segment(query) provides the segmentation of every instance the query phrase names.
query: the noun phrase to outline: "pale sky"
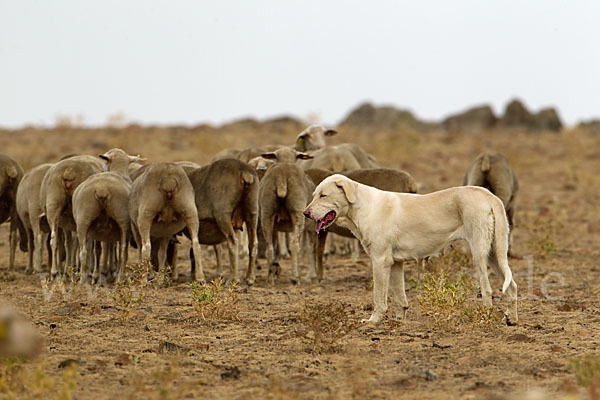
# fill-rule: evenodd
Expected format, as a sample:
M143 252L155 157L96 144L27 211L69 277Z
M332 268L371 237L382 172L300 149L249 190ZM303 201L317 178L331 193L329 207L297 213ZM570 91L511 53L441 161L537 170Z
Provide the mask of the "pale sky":
M0 126L17 127L26 124L52 125L57 115L84 115L87 125L103 124L108 116L122 111L132 122L170 124L220 123L247 116L265 118L288 114L303 118L317 113L323 123L338 123L350 109L364 101L407 108L423 119L438 119L484 101L500 112L508 100L518 95L533 111L548 105L556 106L566 123L600 116L600 2L589 0L440 1L258 0L163 1L153 0L0 0Z

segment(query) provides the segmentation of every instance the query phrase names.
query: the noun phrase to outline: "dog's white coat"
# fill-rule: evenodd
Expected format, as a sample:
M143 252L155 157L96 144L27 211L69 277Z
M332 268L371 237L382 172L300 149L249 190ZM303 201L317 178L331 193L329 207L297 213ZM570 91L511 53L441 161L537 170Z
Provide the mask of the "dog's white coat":
M336 212L335 223L351 230L360 241L372 261L374 285L374 309L369 321L376 323L382 319L387 310L388 286L394 301L397 315L405 316L408 305L404 285L404 271L403 260L413 258L417 259L439 254L453 241L464 239L469 244L481 285L483 304L492 306L492 290L488 279L487 262L505 279L501 290L509 295L509 308L506 312L507 322L517 323L517 287L512 277L507 258L508 244L508 222L502 202L487 189L470 186L451 188L424 195L387 192L355 182L342 175L336 174L325 179L315 189L312 201L306 209L307 215L316 220L322 219L331 209Z

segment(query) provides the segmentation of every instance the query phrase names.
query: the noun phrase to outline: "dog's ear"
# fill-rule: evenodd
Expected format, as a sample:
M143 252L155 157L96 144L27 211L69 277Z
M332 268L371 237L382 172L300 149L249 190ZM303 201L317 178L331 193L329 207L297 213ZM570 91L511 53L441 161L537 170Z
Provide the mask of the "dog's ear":
M356 201L356 183L350 179L346 179L340 178L335 181L336 186L342 189L349 203L352 204Z

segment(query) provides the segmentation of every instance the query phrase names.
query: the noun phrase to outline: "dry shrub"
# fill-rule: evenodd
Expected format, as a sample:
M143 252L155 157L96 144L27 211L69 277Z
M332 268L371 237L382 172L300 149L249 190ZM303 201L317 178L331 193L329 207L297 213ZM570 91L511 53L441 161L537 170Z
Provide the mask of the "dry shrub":
M561 229L563 228L563 224L555 220L554 216L550 214L547 214L542 216L538 216L530 222L523 225L529 235L529 239L527 241L531 251L537 256L544 257L551 255L557 248L557 243L556 238L559 234Z
M224 288L222 278L218 278L209 283L204 283L192 282L190 286L192 293L192 300L197 311L203 320L239 320L239 301L235 282L228 287Z
M600 357L595 354L588 354L583 356L570 359L568 366L575 374L578 385L588 387L594 386L598 388L600 387Z
M8 358L10 359L0 359L0 398L8 400L31 400L35 399L44 400L48 399L57 400L70 400L74 398L73 392L76 388L79 375L76 370L76 366L72 365L65 369L62 377L54 378L47 374L48 366L39 361L34 364L28 364L17 359Z
M145 298L148 285L148 274L149 264L145 263L143 264L130 264L126 266L124 276L115 283L114 290L109 294L115 304L121 311L121 319L127 319L131 314L131 310L134 305L142 303Z
M489 327L494 326L500 319L494 307L486 307L475 299L479 288L475 280L468 274L459 271L466 265L470 267L471 263L469 255L463 253L456 249L452 249L441 257L433 259L430 267L433 271L425 274L422 283L421 292L417 297L422 312L433 324L437 329L452 330L458 330L466 325L470 326Z
M356 329L358 325L355 312L350 305L334 300L328 302L312 304L306 302L300 314L299 321L303 326L296 332L311 346L310 351L317 353L334 351L338 349L336 345L341 339Z

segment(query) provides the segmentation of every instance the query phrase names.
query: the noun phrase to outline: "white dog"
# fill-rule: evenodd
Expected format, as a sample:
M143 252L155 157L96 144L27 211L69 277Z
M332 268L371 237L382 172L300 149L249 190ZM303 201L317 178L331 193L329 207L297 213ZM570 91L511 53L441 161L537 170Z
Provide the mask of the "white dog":
M517 323L517 286L512 277L507 258L508 244L508 222L502 202L487 189L472 186L456 187L424 195L388 192L358 183L342 175L336 174L325 179L315 189L312 201L305 210L305 216L316 220L316 232L326 228L333 223L351 230L359 240L372 261L374 285L374 310L368 322L377 323L383 318L387 310L388 285L395 304L396 314L405 317L408 305L404 284L404 268L402 260L413 258L417 259L438 254L452 242L463 238L468 242L479 277L483 302L487 307L492 305L492 290L488 279L487 268L488 261L504 280L502 292L508 293L510 304L506 314L506 321L509 325Z

